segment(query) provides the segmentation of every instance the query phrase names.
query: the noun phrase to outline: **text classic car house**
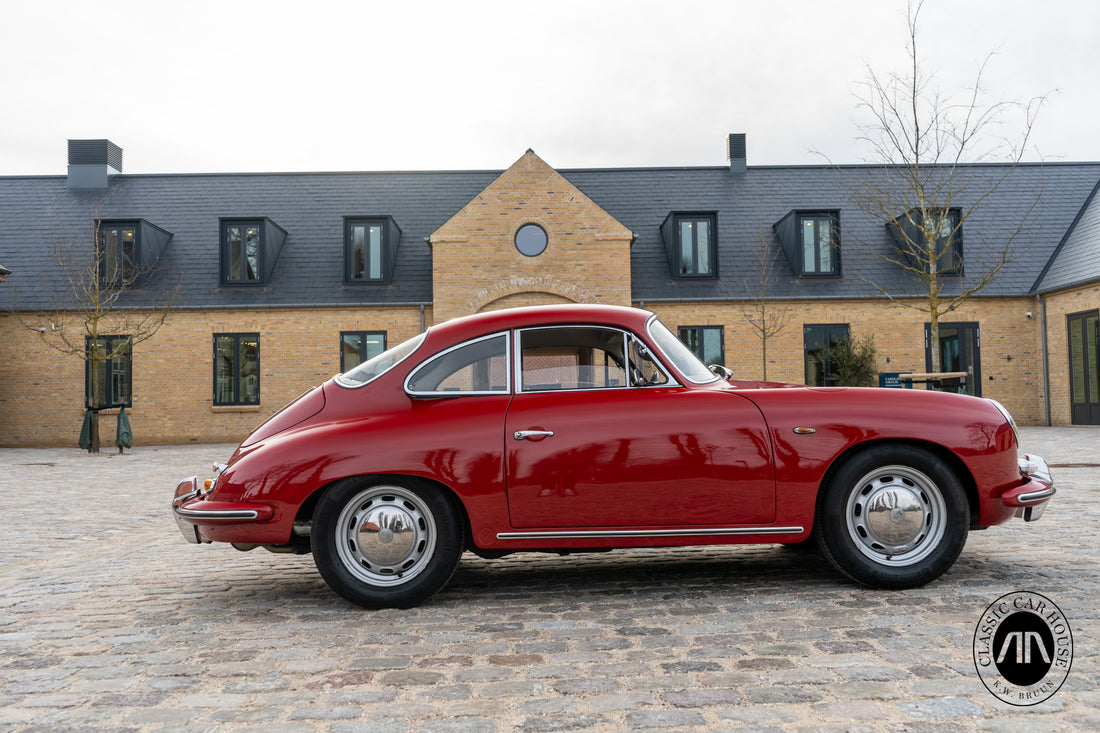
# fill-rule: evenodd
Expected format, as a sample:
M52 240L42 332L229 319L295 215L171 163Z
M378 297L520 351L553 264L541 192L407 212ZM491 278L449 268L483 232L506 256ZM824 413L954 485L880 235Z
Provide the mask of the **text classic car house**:
M452 317L517 305L574 302L641 306L654 312L708 362L723 363L742 379L761 377L761 343L749 322L755 300L790 314L787 325L767 340L767 379L824 385L830 373L823 346L847 336L873 336L880 372L926 371L934 347L944 356L944 371L967 371L967 391L1002 401L1022 424L1100 424L1100 200L1100 163L1025 164L1010 172L994 193L961 222L955 242L955 272L945 279L948 293L968 286L1024 219L1024 229L1012 242L1011 260L985 288L940 322L939 344L929 344L924 314L890 305L890 299L921 298L920 281L879 256L897 246L888 227L850 203L851 176L886 175L889 169L857 166L746 166L745 135L730 135L727 165L713 167L556 169L529 150L505 170L177 175L123 175L121 149L106 140L70 140L68 176L0 176L0 261L12 272L0 287L0 445L74 445L92 378L101 405L127 407L137 443L233 442L301 392L391 345ZM50 338L65 277L56 257L76 263L93 257L98 236L102 284L135 274L138 281L115 304L136 314L175 291L166 321L155 335L87 376L82 361L49 348L33 328ZM964 172L976 185L1005 175L1002 166L983 164ZM101 330L104 349L131 334ZM950 205L968 207L965 187Z

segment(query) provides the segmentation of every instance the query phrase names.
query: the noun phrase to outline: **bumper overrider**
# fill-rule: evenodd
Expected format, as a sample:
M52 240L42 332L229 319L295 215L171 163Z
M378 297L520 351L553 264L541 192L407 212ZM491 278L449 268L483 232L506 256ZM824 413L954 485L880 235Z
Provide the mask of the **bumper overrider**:
M273 508L267 505L211 501L207 499L214 482L209 480L201 484L197 477L192 476L181 481L176 488L171 506L174 518L185 540L194 544L210 541L201 534L200 526L233 523L249 523L270 520L274 514Z
M1021 473L1026 480L1022 485L1004 493L1000 498L1006 507L1015 508L1015 516L1029 522L1038 520L1045 511L1048 501L1056 492L1053 479L1047 464L1040 456L1024 455L1019 461Z

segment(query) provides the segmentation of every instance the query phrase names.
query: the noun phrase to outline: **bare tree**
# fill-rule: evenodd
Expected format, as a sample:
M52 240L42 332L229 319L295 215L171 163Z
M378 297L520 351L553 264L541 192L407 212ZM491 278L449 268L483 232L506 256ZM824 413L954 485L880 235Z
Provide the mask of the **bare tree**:
M879 74L868 65L857 107L869 115L870 122L860 125L858 138L869 146L874 167L843 174L841 182L852 204L886 225L895 243L885 251L875 242L860 242L885 262L913 276L920 284L921 296L917 301L877 283L873 277L863 276L894 304L926 313L931 324L932 372L940 372L939 321L992 282L1001 270L1027 250L1022 235L1040 200L1041 190L1031 191L1014 217L1009 234L996 242L968 247L963 278L962 235L965 222L997 192L1021 162L1043 96L1025 103L1003 100L987 102L983 81L992 53L980 63L963 102L952 102L925 72L918 50L918 21L923 2L909 3L907 15L909 67L905 73ZM1012 117L1018 119L1018 133L1006 137L1001 133ZM974 173L974 165L994 162L1003 164ZM968 242L977 245L977 232L967 230Z
M762 365L761 380L767 380L767 351L768 341L784 329L791 321L794 314L788 306L779 304L769 297L769 292L774 284L778 258L781 256L777 248L771 246L774 239L772 232L761 231L758 236L756 251L756 266L750 277L745 279L745 290L751 298L739 304L742 317L760 340Z
M130 355L133 346L151 338L165 322L179 288L150 290L141 305L129 305L124 296L147 282L154 268L142 265L136 252L125 244L103 235L97 215L93 219L90 247L81 246L83 235L74 240L51 237L53 257L61 274L62 286L53 293L52 307L37 311L37 316L50 319L48 328L25 313L19 316L23 327L38 334L43 343L54 350L85 362L90 375L85 407L93 411L89 452L100 452L99 408L104 395L100 394L99 369L104 362ZM115 335L123 337L109 341L103 337Z

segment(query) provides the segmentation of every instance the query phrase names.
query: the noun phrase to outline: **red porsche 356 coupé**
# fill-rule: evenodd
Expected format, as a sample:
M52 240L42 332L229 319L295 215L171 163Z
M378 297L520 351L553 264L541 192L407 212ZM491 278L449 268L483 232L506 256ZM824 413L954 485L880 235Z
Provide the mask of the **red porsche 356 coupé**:
M1055 489L1045 463L1035 456L1018 457L1014 421L1003 407L992 400L932 391L802 387L719 378L650 313L632 308L576 305L532 307L480 314L440 324L304 394L254 430L210 480L186 479L175 490L173 513L186 539L193 543L220 541L246 551L261 546L276 552L311 552L324 580L345 599L365 607L406 607L420 603L448 582L464 550L491 557L515 551L745 543L800 543L812 537L833 565L858 582L881 588L917 587L939 577L957 560L969 532L1011 519L1038 520Z

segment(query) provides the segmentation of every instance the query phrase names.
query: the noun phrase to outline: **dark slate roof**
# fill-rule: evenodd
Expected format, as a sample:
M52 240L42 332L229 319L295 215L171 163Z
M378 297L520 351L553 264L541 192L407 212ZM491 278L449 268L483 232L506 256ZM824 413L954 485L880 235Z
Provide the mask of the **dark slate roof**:
M1090 282L1100 281L1100 198L1097 194L1100 184L1098 183L1056 252L1035 285L1035 290L1039 292L1048 292Z
M53 258L52 239L85 248L93 219L144 219L174 234L149 285L129 295L129 305L140 305L161 288L180 285L177 307L224 307L430 303L432 299L431 251L425 239L500 175L500 171L173 175L116 175L103 195L70 193L65 177L0 177L0 260L14 272L0 289L0 308L11 308L17 289L19 309L51 307L51 292L60 286L61 273ZM750 167L744 176L731 175L729 168L591 169L558 171L636 235L631 254L633 298L638 301L751 298L761 239L776 264L769 296L787 298L878 298L875 282L897 294L921 292L916 281L874 256L891 245L884 225L854 208L844 197L844 176L881 173L873 167ZM982 294L992 296L1027 295L1100 180L1100 164L1021 165L964 226L964 257L969 278L977 272L976 263L996 251L1039 191L1042 197L1017 245L1022 253ZM263 287L228 287L219 285L219 218L267 217L289 232L269 283ZM794 278L772 233L771 226L793 210L840 210L843 278ZM392 216L403 232L393 281L388 285L345 285L343 281L343 219L347 216ZM658 227L670 212L715 212L719 231L719 277L712 280L672 280ZM1087 245L1095 252L1100 206L1093 204L1061 251L1071 272L1085 271L1075 260ZM1005 173L1000 166L975 166L964 175L964 183L974 184ZM1063 277L1053 266L1043 285Z
M632 288L634 300L738 299L753 296L758 287L758 255L763 237L768 255L775 262L769 296L779 298L861 298L881 296L876 283L896 295L921 295L921 282L876 255L889 252L892 242L884 224L854 207L846 197L846 177L880 174L882 168L789 166L785 167L750 167L743 177L734 176L725 168L559 171L570 181L634 232L636 239L632 249ZM1024 230L1012 243L1018 255L981 294L985 296L1026 295L1100 178L1100 164L1022 165L1009 174L995 195L979 206L963 226L964 283L974 280L984 264L999 252L1038 195L1039 203L1028 216ZM840 212L842 278L795 278L771 227L792 210L836 210ZM719 278L712 280L678 280L671 277L658 226L669 212L717 212L719 239ZM1004 166L975 166L960 174L953 205L966 208L982 186L1006 173ZM947 278L946 292L959 292L958 278Z
M68 190L66 177L0 178L0 256L13 273L0 291L0 308L11 305L11 285L17 286L19 308L50 307L49 290L62 274L55 262L51 240L61 239L90 248L92 219L144 219L173 234L147 287L135 290L129 304L140 305L142 292L181 285L175 305L187 307L220 306L341 305L432 302L431 253L425 239L500 174L496 172L393 173L244 174L208 175L113 175L106 194L74 194ZM289 233L267 286L220 286L219 219L236 217L268 217ZM344 285L343 217L348 216L388 216L394 217L402 232L393 281L388 285Z

